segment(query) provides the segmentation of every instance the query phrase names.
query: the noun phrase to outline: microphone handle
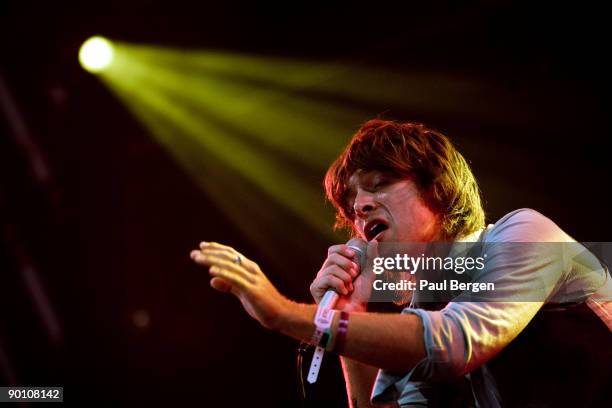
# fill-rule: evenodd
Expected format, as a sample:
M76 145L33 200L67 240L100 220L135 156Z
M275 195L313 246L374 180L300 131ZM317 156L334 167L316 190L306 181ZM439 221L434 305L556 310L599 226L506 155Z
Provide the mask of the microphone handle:
M325 293L321 300L319 304L319 307L323 308L332 309L334 308L339 298L339 294L335 291L332 289L328 289Z

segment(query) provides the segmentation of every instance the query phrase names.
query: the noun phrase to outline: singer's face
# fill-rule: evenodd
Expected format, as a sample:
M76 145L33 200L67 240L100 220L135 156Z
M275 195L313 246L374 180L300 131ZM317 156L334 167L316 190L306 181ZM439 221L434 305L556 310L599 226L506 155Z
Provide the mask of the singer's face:
M354 224L360 236L368 241L375 239L380 242L429 242L441 239L440 217L425 204L414 182L409 179L397 179L378 171L371 171L367 172L359 170L353 174L349 180L348 202L353 208L353 218Z

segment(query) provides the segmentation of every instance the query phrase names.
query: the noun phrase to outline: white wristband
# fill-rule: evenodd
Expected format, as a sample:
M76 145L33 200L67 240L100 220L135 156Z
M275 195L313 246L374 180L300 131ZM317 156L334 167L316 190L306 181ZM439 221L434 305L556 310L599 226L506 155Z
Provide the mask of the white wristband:
M312 384L312 383L316 382L325 351L325 348L319 346L322 337L331 326L335 315L337 311L335 310L319 306L315 315L314 323L316 327L315 332L311 341L316 347L310 367L307 381Z

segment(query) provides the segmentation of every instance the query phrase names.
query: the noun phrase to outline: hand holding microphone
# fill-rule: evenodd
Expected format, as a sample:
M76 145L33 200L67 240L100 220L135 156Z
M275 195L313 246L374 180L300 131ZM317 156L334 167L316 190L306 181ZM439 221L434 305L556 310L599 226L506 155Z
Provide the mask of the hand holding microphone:
M371 293L371 277L361 273L365 269L366 253L369 246L374 246L378 243L374 240L369 244L359 238L353 238L345 244L331 246L328 250L328 256L310 287L311 294L317 303L323 303L341 310L364 310Z
M362 311L366 309L365 305L369 297L357 296L361 291L354 290L363 286L356 283L364 280L361 274L362 267L366 258L367 243L360 238L353 238L344 245L336 245L328 248L328 256L317 276L311 285L310 289L318 305L314 320L316 328L311 341L317 346L314 352L307 379L310 384L316 382L325 351L329 346L330 339L334 337L330 332L334 317L335 311L330 313L330 309L339 309L345 311ZM301 354L298 355L298 363L299 371L301 374ZM345 324L349 320L344 320Z

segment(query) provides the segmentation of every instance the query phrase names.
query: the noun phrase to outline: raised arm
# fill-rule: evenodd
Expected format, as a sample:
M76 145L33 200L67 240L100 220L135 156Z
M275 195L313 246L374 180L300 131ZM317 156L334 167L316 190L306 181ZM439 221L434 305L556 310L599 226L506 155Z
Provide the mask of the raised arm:
M277 331L300 340L309 341L316 329L313 321L317 305L302 304L291 301L280 294L256 264L229 247L214 243L203 243L200 249L192 251L191 258L200 265L210 266L211 286L219 291L232 293L239 299L246 311L266 328ZM356 312L351 314L350 324L343 355L349 358L372 366L394 371L407 371L425 357L422 323L417 316Z

